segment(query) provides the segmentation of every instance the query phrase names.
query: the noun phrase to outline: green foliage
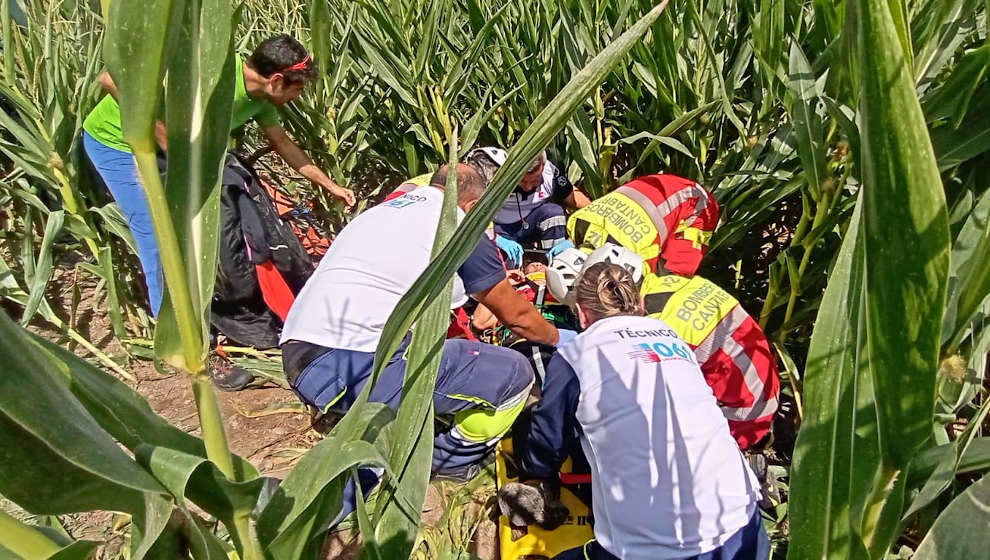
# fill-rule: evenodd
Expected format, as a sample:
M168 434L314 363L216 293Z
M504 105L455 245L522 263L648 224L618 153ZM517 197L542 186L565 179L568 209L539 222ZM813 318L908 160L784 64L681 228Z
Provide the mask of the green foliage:
M990 502L990 478L985 475L953 500L939 518L921 543L913 558L920 560L933 560L943 558L975 558L985 553L987 544L986 539L988 520L986 512Z
M779 504L775 535L790 542L792 558L882 558L902 529L925 536L918 554L932 555L958 540L983 488L955 475L989 470L983 383L990 344L988 283L990 107L984 0L822 1L725 0L673 3L662 15L651 1L396 0L385 4L324 0L248 1L236 12L227 0L101 2L110 30L86 2L29 0L26 29L4 17L0 123L0 202L6 214L0 258L0 296L22 309L23 323L42 318L124 378L130 374L84 338L51 298L51 273L70 250L86 256L75 272L101 278L116 336L144 333L150 323L132 302L140 300L132 240L116 207L88 182L77 146L81 121L97 98L100 52L121 89L127 136L138 156L162 245L168 292L154 342L157 355L191 373L205 439L193 438L152 413L139 394L89 364L0 320L11 341L0 352L23 384L52 383L50 390L0 397L8 441L0 492L43 512L106 507L133 515L132 556L218 558L228 554L199 511L219 520L242 558L316 558L328 524L339 514L342 487L355 466L376 464L387 471L378 509L358 516L370 557L403 557L412 549L429 466L431 375L416 375L397 417L364 399L250 517L263 485L254 467L227 452L219 408L203 367L216 247L217 179L229 125L232 59L275 32L289 32L309 42L324 76L282 114L289 130L337 181L357 189L362 209L400 179L431 170L480 144L513 148L487 195L459 227L440 227L434 260L390 319L377 356L376 374L415 321L420 325L410 355L424 372L434 372L447 282L533 155L543 147L587 193L597 197L634 176L662 171L693 177L714 191L724 216L702 273L731 289L762 323L786 366L787 396L796 402L782 422L800 428L790 475L791 504ZM89 544L45 540L15 520L1 518L29 556L85 557ZM314 199L317 214L338 226L348 218L321 190L290 182L297 196ZM154 120L168 124L169 169L163 183L154 161ZM21 448L51 459L45 471L24 475L6 466L25 463ZM61 477L87 483L71 495L62 480L34 499L23 488ZM44 432L52 417L74 423L76 442ZM84 443L107 454L106 472L78 448ZM27 403L66 402L61 411L14 402L17 395ZM784 443L775 449L785 464L791 452Z
M56 460L82 447L115 459L104 473L95 462L66 484L83 484L82 476L92 476L91 497L56 486L31 498L19 469L5 471L0 491L32 510L60 513L97 508L127 512L133 517L132 558L173 554L185 547L193 558L214 558L224 550L185 504L188 500L223 523L241 557L249 560L264 558L316 558L328 524L339 514L342 488L348 472L358 465L384 466L391 495L372 530L360 497L359 514L369 556L410 555L430 467L432 414L430 404L449 301L432 293L427 307L421 295L440 288L449 298L449 280L526 166L663 11L665 3L655 8L578 72L521 137L489 191L458 230L455 219L456 183L450 183L445 202L446 221L438 229L435 261L393 312L378 350L374 380L417 316L423 313L410 350L411 367L425 370L403 389L407 397L399 410L387 463L373 444L383 423L390 420L383 405L367 402L370 382L353 407L322 443L308 453L262 508L255 524L250 517L263 486L255 470L229 454L214 390L204 372L205 328L216 250L216 185L225 143L204 138L197 132L205 128L227 132L233 89L216 79L233 60L224 44L225 3L196 5L200 10L185 12L164 0L145 7L112 2L106 57L119 90L126 138L134 151L153 218L169 292L156 336L156 351L191 374L204 439L190 450L139 439L89 391L75 394L59 383L57 399L72 404L58 416L40 406L35 409L57 419L48 429L49 433L74 415L87 439L67 432L56 442L27 440L44 416L25 413L20 430L7 430L10 464L21 464L28 458L17 451L23 447L40 455L45 444L52 449L51 469L71 471L68 460ZM15 370L45 372L51 367L75 365L95 385L112 379L57 348L33 354L37 363L12 362ZM165 69L169 77L165 100L165 124L169 132L169 166L166 195L155 162L155 124ZM436 104L449 144L449 160L457 161L456 122ZM20 331L7 329L24 346L48 347ZM9 407L31 407L31 401L11 390ZM133 443L134 460L114 445L111 430L122 444ZM52 498L64 495L78 500L60 504ZM181 41L180 55L163 59ZM418 59L425 65L430 51L421 49ZM54 476L51 472L36 471L38 477ZM28 380L23 391L40 382Z

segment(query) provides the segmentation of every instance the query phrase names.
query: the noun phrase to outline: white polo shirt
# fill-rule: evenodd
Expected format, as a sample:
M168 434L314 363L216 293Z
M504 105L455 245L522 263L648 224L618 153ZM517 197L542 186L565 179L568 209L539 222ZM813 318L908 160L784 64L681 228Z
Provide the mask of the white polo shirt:
M517 441L521 468L527 475L553 478L574 439L578 438L591 467L596 539L607 551L625 560L657 560L689 557L714 550L749 522L760 496L760 485L741 454L691 349L665 322L645 317L621 316L601 320L560 348L548 366L543 398L534 410L529 434Z
M374 353L386 321L398 302L429 264L443 200L443 190L430 186L420 187L365 211L341 231L296 299L287 317L280 343L292 340L302 341L326 347ZM464 294L474 294L487 290L505 278L505 270L494 242L482 235L473 253L459 269L455 283L455 298L464 301ZM458 208L458 222L465 214Z

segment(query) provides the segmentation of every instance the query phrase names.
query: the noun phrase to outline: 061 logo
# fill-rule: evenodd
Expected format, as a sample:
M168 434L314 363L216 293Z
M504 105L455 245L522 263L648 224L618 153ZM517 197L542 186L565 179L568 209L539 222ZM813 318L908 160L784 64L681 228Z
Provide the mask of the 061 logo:
M634 350L628 353L628 357L647 363L657 363L664 360L671 359L682 359L690 361L694 361L694 356L692 351L688 348L676 343L669 344L660 342L654 343L642 343L634 345Z

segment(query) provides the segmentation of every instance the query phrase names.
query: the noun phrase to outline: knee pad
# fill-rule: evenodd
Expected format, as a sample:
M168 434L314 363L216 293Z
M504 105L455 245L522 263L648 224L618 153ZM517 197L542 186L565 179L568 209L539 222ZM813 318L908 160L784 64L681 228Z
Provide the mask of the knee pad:
M526 358L516 352L505 352L506 362L510 367L505 368L505 380L500 392L504 395L500 403L493 403L494 407L477 407L455 413L453 431L459 439L466 442L492 444L507 433L526 404L534 379L533 371Z
M507 433L525 406L532 383L532 378L529 385L522 391L496 409L469 409L455 413L452 431L457 438L468 443L476 443L493 444Z

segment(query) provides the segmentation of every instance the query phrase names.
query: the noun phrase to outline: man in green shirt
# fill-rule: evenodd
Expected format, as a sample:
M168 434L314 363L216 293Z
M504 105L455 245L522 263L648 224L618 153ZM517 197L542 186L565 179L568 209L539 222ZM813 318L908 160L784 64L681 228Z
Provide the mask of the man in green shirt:
M316 65L304 47L292 37L282 34L264 40L245 61L238 59L231 129L239 128L251 120L256 121L272 147L292 168L314 183L326 189L349 208L356 203L354 192L338 185L316 165L288 135L280 124L276 107L284 106L299 97L305 85L317 76ZM120 108L117 102L118 90L110 75L105 72L98 79L107 94L84 121L83 143L85 152L110 191L126 219L133 235L146 280L152 312L157 316L162 300L163 282L158 248L147 203L132 152L122 135ZM167 136L164 123L156 123L156 138L162 149L167 151Z

